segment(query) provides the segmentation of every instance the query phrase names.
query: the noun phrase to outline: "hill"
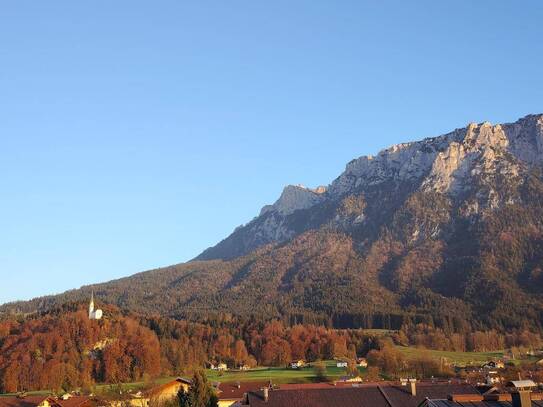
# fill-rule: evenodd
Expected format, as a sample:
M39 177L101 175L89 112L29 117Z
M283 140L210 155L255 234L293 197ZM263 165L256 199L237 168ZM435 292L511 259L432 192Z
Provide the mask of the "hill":
M275 204L264 207L258 216L215 246L206 250L192 262L142 273L126 278L65 293L0 307L2 314L43 311L67 301L80 301L89 297L92 288L100 300L125 309L148 314L157 313L171 317L205 320L219 313L263 319L279 317L288 322L321 323L341 327L397 329L405 324L422 322L452 331L493 328L503 331L519 329L541 330L543 315L543 115L530 115L513 123L493 126L489 123L473 124L441 136L393 146L374 157L361 157L348 163L345 171L328 186L311 189L300 186L288 186Z

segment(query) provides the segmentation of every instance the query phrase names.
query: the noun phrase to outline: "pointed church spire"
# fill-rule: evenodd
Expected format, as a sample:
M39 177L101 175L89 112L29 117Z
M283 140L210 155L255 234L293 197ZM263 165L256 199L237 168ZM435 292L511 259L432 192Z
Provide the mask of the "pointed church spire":
M103 314L101 309L96 309L95 311L94 296L94 292L92 289L91 294L91 299L89 305L89 319L96 320L97 320L101 319Z

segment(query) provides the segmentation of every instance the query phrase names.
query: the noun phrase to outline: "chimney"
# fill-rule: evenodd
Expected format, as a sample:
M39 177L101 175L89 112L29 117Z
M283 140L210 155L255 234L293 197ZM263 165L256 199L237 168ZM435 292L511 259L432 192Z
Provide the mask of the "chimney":
M532 403L531 402L531 392L528 390L520 390L511 393L512 401L512 407L531 407Z
M264 387L263 390L263 394L264 402L268 402L269 398L269 391L268 387Z
M409 379L410 389L410 393L412 396L416 396L416 379Z

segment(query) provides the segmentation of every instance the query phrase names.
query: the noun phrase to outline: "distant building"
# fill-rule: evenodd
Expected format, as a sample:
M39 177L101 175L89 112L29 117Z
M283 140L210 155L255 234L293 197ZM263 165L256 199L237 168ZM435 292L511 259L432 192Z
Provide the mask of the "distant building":
M360 367L366 368L368 365L367 360L364 358L358 358L357 361L357 365Z
M227 364L222 362L216 364L214 363L210 363L210 369L213 370L224 371L228 370Z
M489 361L485 363L485 364L481 366L484 369L503 369L505 366L503 361L499 360L497 361Z
M89 319L92 320L99 320L103 317L103 313L101 309L95 309L94 298L93 291L91 294L91 299L89 305Z
M292 361L290 365L291 368L293 369L297 369L301 368L305 366L305 361L303 360L299 360L295 361Z

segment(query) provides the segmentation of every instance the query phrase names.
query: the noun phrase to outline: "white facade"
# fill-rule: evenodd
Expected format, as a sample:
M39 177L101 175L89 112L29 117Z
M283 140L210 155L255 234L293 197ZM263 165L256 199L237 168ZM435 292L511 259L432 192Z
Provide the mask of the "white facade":
M103 313L101 309L95 309L93 292L91 295L91 300L89 304L89 319L94 320L99 320L103 317Z

